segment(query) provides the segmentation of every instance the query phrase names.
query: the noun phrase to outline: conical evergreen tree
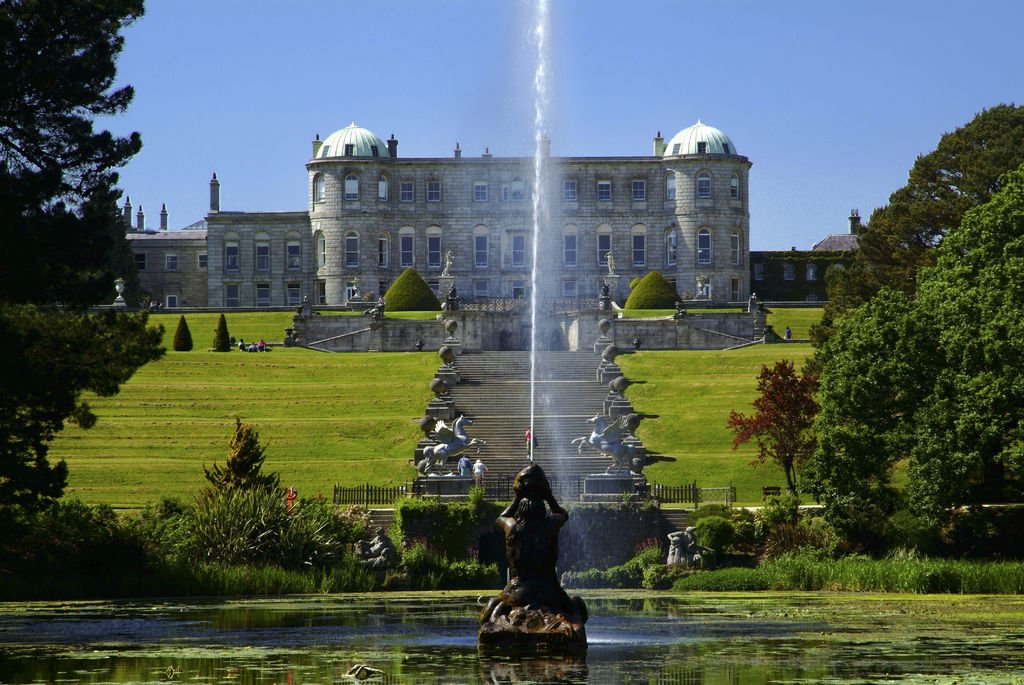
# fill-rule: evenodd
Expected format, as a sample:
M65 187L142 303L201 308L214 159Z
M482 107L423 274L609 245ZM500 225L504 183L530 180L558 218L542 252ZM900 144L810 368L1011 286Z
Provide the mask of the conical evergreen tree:
M231 349L229 333L226 322L225 316L221 313L218 323L213 344L213 351L218 352L227 352Z
M230 453L223 468L215 463L211 469L204 468L205 476L215 490L252 490L256 489L275 490L280 487L280 479L276 472L265 474L261 472L265 456L265 448L259 444L259 434L251 424L241 424L240 418L236 418L236 428L230 444Z
M174 351L191 351L193 348L193 342L189 327L183 314L180 318L174 337L172 346Z
M404 270L388 290L385 296L385 311L437 311L441 309L440 302L427 283L412 267Z

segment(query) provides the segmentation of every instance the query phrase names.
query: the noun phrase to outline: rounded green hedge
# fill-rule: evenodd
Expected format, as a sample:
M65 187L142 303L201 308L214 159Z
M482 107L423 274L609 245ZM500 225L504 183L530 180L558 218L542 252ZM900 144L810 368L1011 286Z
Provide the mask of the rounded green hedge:
M385 312L412 311L439 311L441 307L439 300L422 277L412 268L406 268L387 291L385 295Z
M651 271L640 280L629 296L625 304L625 309L672 309L679 298L673 286L657 271Z

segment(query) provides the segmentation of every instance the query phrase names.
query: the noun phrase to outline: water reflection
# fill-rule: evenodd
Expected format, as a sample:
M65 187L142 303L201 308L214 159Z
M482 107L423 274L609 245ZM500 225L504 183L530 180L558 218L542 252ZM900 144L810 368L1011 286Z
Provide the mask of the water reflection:
M512 658L477 654L477 598L456 592L427 595L361 595L233 602L89 603L0 605L0 683L354 683L348 674L354 664L365 664L384 672L370 683L610 683L763 684L779 682L866 683L1024 682L1024 635L1021 631L1024 603L1021 598L860 598L841 595L723 595L681 596L643 593L591 594L585 598L593 614L588 626L590 644L585 658Z

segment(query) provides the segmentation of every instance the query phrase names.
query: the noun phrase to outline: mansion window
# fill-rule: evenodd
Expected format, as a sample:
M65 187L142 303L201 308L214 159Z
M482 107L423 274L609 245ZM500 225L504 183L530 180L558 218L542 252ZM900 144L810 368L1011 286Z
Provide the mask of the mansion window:
M438 181L429 181L427 184L427 189L426 198L427 202L432 202L436 203L441 201L441 183Z
M326 187L325 176L322 174L316 174L314 182L314 202L323 202L326 198Z
M573 267L577 266L577 235L573 233L563 235L563 265Z
M608 202L612 200L612 185L610 181L597 181L597 200L603 202Z
M574 180L563 180L563 201L568 202L577 202L577 182Z
M327 305L326 285L326 281L318 281L316 284L317 300L317 304L322 305Z
M349 157L354 156L354 144L344 144L344 156Z
M562 295L565 297L576 297L578 293L577 282L575 279L568 279L562 282Z
M676 176L674 172L671 172L665 175L666 201L674 201L676 198Z
M697 154L707 154L707 141L697 141Z
M326 244L326 240L323 233L317 233L315 240L316 245L317 263L318 267L321 268L326 266L327 257Z
M165 271L172 272L178 271L178 256L169 254L165 256Z
M732 175L730 182L730 197L733 199L740 199L740 184L738 175Z
M597 235L598 243L598 264L601 266L607 266L608 262L608 256L611 250L611 237L610 233L600 233Z
M165 300L165 304L166 308L173 309L178 307L178 296L172 294L166 296Z
M511 186L511 200L514 202L519 202L525 200L525 185L523 179L518 176L513 178Z
M740 300L740 278L732 278L731 280L730 295L731 301L735 302Z
M646 201L646 182L643 180L634 180L632 183L632 201Z
M789 281L795 280L795 264L791 263L784 263L784 280Z
M666 250L666 265L673 266L677 264L677 246L678 242L677 233L673 230L666 232L665 248Z
M359 237L354 233L349 233L345 235L345 266L349 268L355 268L359 266Z
M240 271L239 251L239 247L238 243L227 243L225 246L225 258L224 267L226 271Z
M414 201L414 182L400 182L400 202L409 203Z
M698 232L697 241L697 261L698 265L710 265L712 262L712 244L710 232L706 229L702 229Z
M741 261L740 236L738 232L734 231L731 235L731 263L734 265L740 265Z
M203 271L207 270L208 262L208 257L206 253L202 253L197 255L197 263L198 269Z
M475 182L473 185L473 200L476 202L488 202L488 186L486 182Z
M378 201L387 201L389 198L389 186L388 177L381 175L378 181Z
M711 198L711 175L705 172L701 172L697 178L697 199L706 199Z
M400 235L400 265L403 267L409 267L414 265L414 235Z
M136 267L139 271L145 271L147 266L147 257L146 253L134 253L134 259Z
M644 266L646 262L646 235L638 233L631 236L632 240L632 262L634 266Z
M288 241L286 248L287 254L287 268L292 271L301 269L301 244L297 241Z
M474 280L474 296L480 298L485 298L489 296L489 281L482 279Z
M765 263L754 263L754 280L759 281L763 281L765 278Z
M817 265L809 262L806 266L806 281L817 281Z
M256 244L256 271L270 271L270 243L262 242Z
M293 282L289 282L286 287L287 304L290 306L294 306L300 304L301 300L301 283Z
M240 307L240 286L237 284L227 284L225 287L224 302L226 307Z
M344 184L345 192L344 199L349 201L358 200L359 196L359 185L358 178L354 175L350 174L346 176Z
M430 268L440 268L442 263L442 258L441 235L428 235L427 240L427 266Z
M486 268L488 265L489 241L487 235L478 235L474 237L474 265L478 268Z
M524 267L526 264L526 239L525 235L518 234L512 236L512 253L511 258L513 267Z
M256 297L256 306L261 307L270 306L271 288L269 283L259 283L255 285Z
M378 238L378 243L377 262L378 266L383 267L389 266L389 244L390 242L388 236L385 235Z

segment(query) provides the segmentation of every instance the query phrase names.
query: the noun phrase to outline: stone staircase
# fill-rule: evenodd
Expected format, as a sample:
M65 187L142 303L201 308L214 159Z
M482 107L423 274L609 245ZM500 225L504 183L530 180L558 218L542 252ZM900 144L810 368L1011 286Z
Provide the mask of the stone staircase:
M605 471L613 462L587 445L580 455L570 441L575 438L590 436L592 425L586 420L601 412L609 389L596 381L596 371L601 359L598 355L580 352L537 352L535 373L534 428L539 444L534 451L534 459L552 479L567 480ZM488 441L478 456L488 468L488 476L513 476L529 463L524 433L530 424L530 387L531 365L530 352L473 352L459 356L455 364L462 380L451 391L457 413L474 420L466 434Z

